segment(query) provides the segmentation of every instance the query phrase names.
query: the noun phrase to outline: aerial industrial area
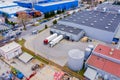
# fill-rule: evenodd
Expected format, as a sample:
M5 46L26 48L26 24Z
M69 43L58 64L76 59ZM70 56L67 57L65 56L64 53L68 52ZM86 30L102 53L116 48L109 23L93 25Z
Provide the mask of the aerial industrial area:
M118 0L89 0L0 0L0 80L120 80L120 1Z

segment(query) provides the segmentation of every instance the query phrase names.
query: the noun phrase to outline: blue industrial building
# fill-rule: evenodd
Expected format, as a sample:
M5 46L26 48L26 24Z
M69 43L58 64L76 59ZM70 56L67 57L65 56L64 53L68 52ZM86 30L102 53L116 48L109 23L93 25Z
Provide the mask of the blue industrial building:
M34 7L35 9L40 11L44 13L52 11L61 10L65 9L63 10L69 10L70 8L74 8L78 6L78 1L76 0L70 0L68 1L62 1L52 2L40 4L35 4Z
M32 6L33 6L31 1L27 0L22 0L20 1L14 1L14 3L16 3L20 6L28 8L32 8ZM36 0L32 3L37 4L39 4L51 2L51 0L37 0L39 1Z

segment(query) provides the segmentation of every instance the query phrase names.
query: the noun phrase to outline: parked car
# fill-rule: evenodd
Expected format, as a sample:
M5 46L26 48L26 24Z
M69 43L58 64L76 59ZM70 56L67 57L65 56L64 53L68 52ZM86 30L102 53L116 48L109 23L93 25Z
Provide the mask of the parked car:
M37 34L38 32L38 30L34 30L33 29L32 34Z

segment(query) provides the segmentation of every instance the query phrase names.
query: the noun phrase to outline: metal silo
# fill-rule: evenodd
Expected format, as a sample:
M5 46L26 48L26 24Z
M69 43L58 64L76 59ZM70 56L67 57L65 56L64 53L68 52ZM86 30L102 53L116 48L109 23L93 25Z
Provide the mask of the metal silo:
M90 55L92 51L90 48L86 48L85 51L85 60L87 60Z
M80 49L72 49L74 50L70 50L68 53L68 57L69 55L68 59L68 63L67 63L69 68L73 70L73 71L77 71L81 70L83 66L84 56L84 52L79 50Z

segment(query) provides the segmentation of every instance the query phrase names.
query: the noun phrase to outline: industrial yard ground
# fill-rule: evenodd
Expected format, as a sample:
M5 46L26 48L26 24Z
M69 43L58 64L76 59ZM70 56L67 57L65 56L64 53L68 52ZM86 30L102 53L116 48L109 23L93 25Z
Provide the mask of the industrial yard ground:
M98 45L96 44L101 43L106 44L104 43L96 40L93 42L87 42L89 43L85 42L79 42L81 41L77 42L74 42L63 39L60 43L57 44L53 47L49 47L49 45L44 45L43 40L50 35L49 30L49 28L47 29L35 36L30 37L26 40L25 47L31 50L37 54L41 55L41 56L46 58L47 59L51 60L51 61L55 62L55 63L60 65L63 66L67 63L68 53L69 50L74 49L79 49L83 51L85 51L85 49L89 44Z

